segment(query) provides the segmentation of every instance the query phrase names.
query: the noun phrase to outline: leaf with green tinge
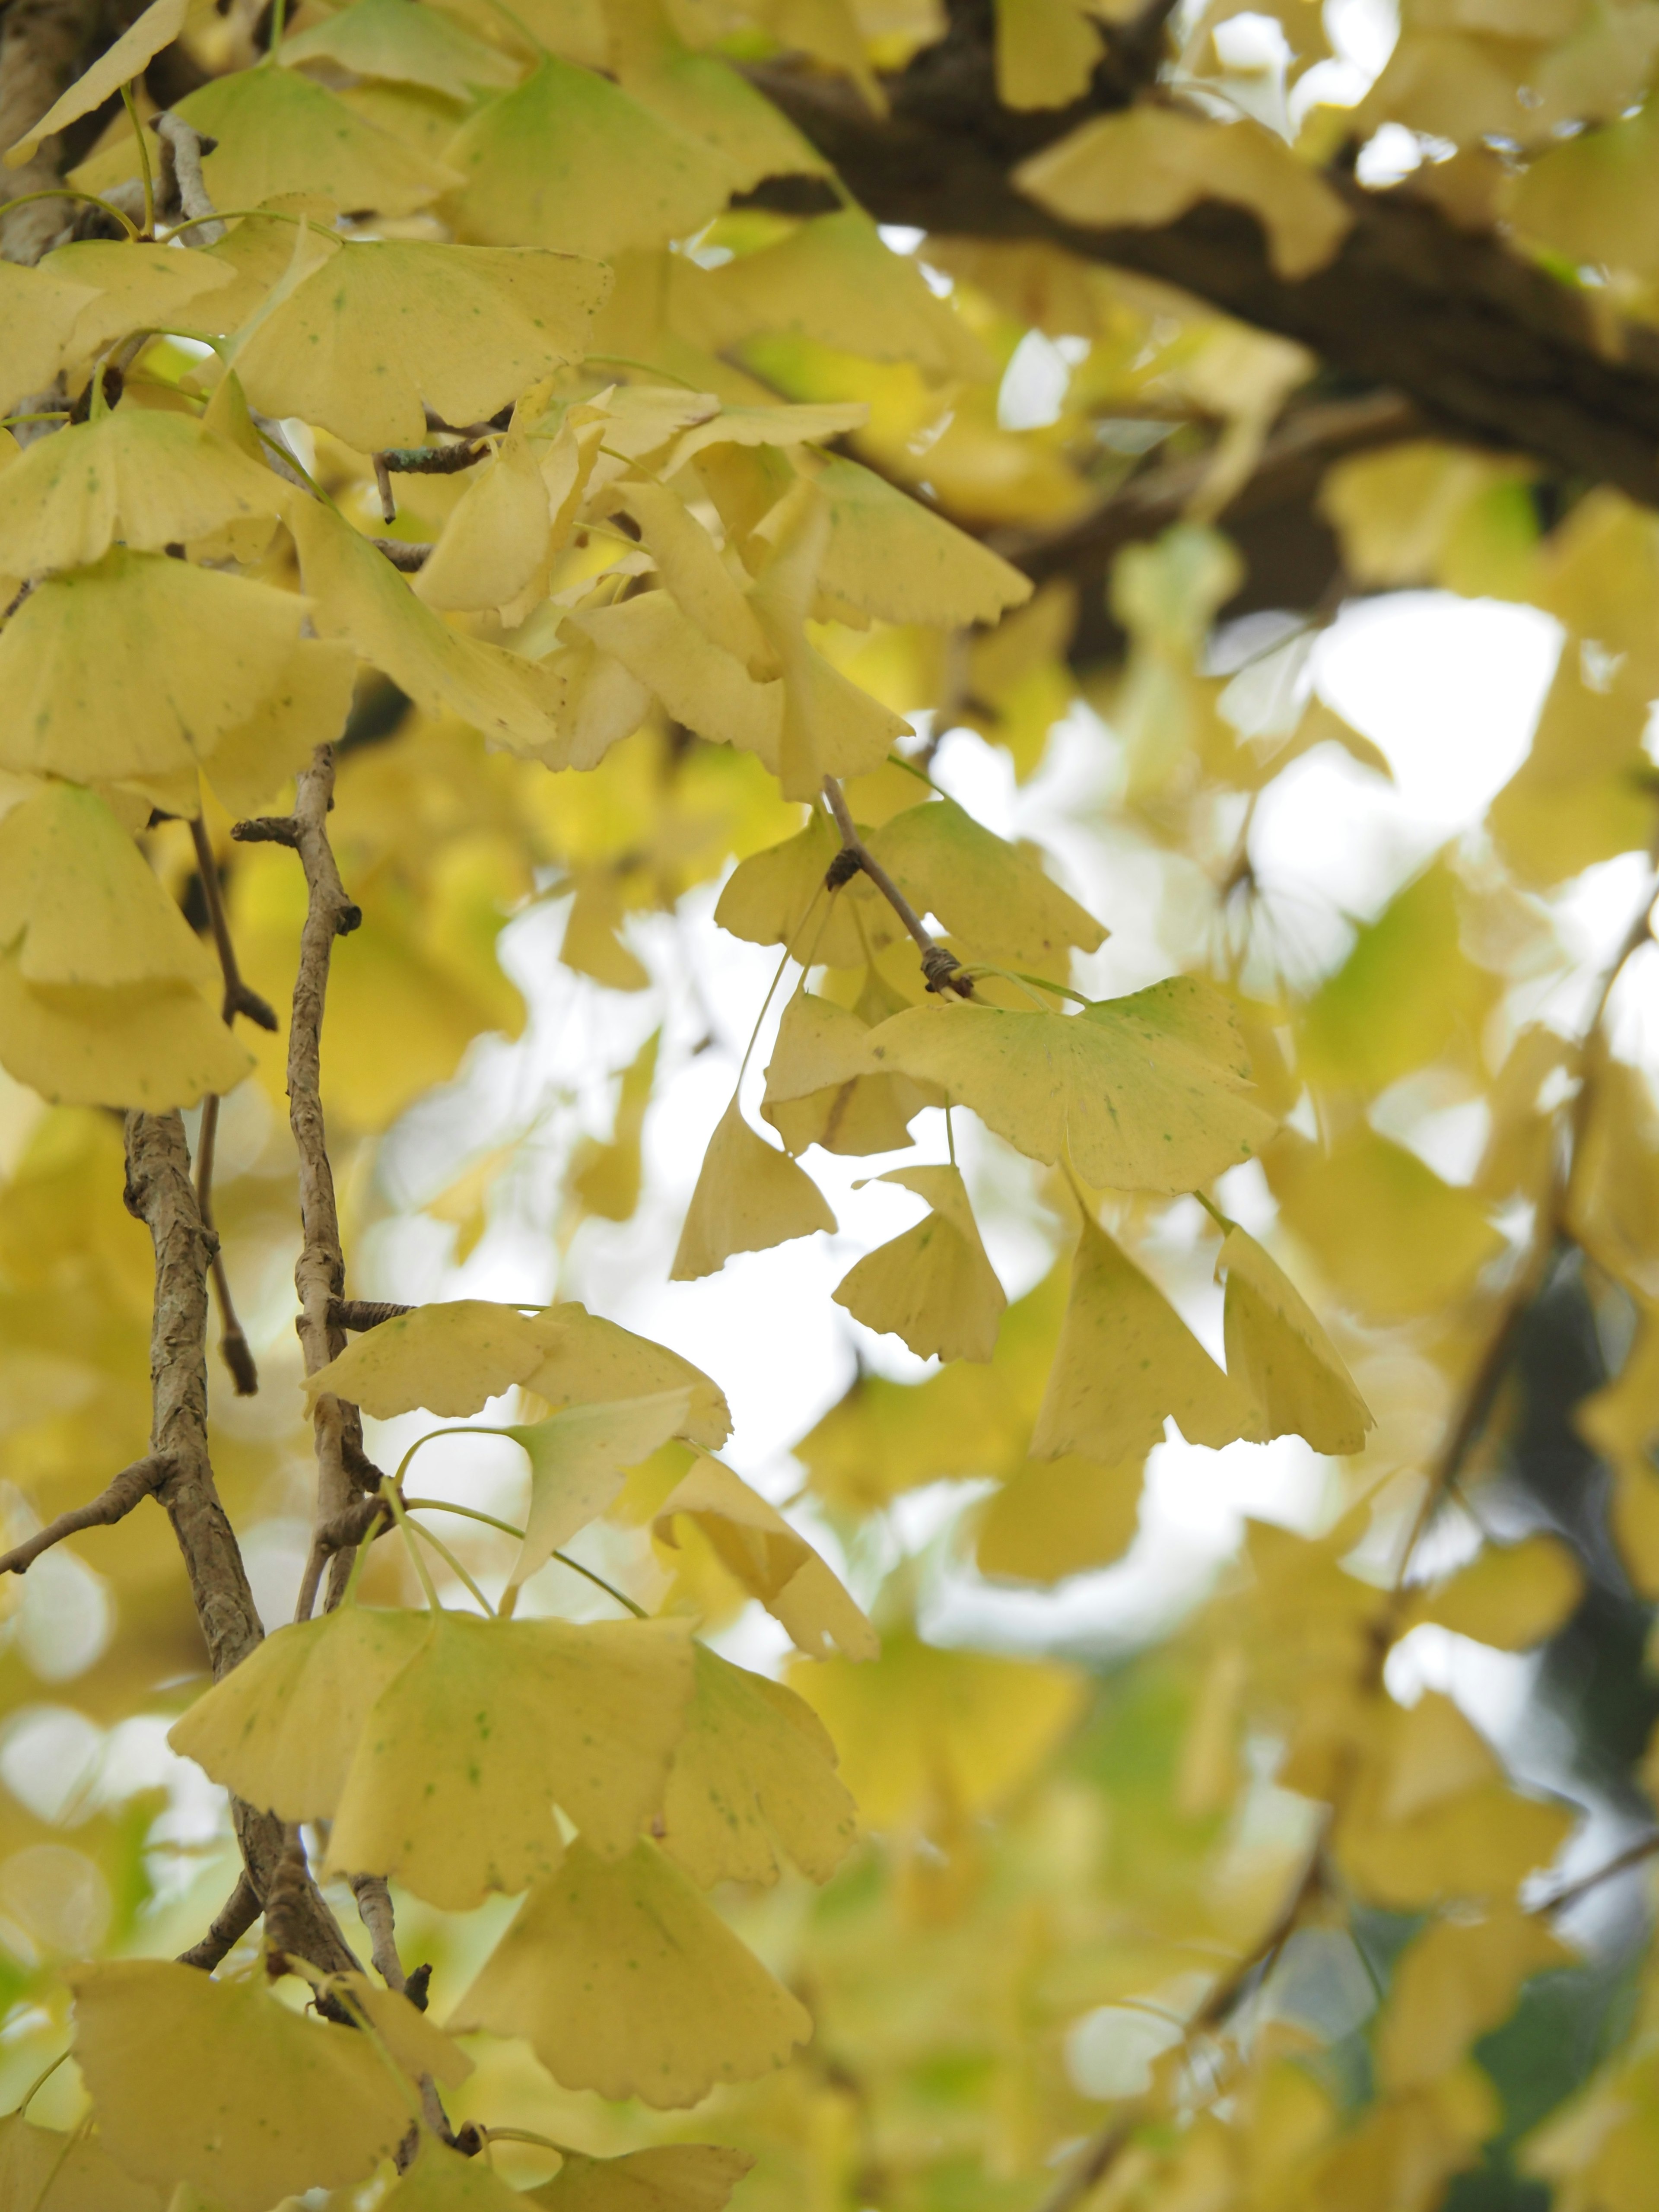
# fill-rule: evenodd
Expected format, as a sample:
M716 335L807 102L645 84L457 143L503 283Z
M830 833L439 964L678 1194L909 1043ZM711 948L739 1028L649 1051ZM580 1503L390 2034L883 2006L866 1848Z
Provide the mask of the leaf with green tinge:
M578 1841L557 1873L534 1891L458 2006L453 2029L525 2036L555 2079L568 2088L590 2088L611 2100L634 2095L659 2110L695 2105L719 2083L747 2081L781 2065L811 2032L811 2019L656 1847L643 1840L623 1858L606 1863Z

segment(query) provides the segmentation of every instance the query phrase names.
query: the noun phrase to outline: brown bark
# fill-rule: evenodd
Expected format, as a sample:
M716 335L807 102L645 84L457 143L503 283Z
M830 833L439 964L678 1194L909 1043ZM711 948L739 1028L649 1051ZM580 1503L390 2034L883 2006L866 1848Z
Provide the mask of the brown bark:
M1304 343L1334 368L1407 396L1431 423L1455 435L1534 454L1574 477L1609 483L1641 502L1659 505L1659 334L1632 325L1610 331L1604 312L1492 235L1459 229L1437 205L1405 190L1370 193L1340 173L1328 178L1353 213L1352 228L1327 267L1296 281L1274 270L1257 221L1238 208L1206 201L1164 227L1086 230L1054 219L1018 191L1010 174L1023 156L1070 129L1080 115L1012 117L994 104L988 50L980 64L954 32L951 67L924 54L890 85L891 113L874 115L848 85L785 64L751 69L750 76L830 160L874 218L950 236L1055 240L1080 255L1167 282L1247 322ZM797 204L826 205L786 185Z
M26 134L88 64L99 17L98 0L11 0L0 15L0 153ZM61 199L38 201L0 216L0 258L31 264L69 231L74 204ZM44 142L29 161L14 171L0 171L4 184L0 196L10 200L47 189L60 180L63 142L56 136Z
M151 1348L152 1455L168 1468L156 1492L169 1517L184 1562L214 1680L221 1679L257 1647L264 1636L235 1537L217 1492L208 1445L206 1345L210 1239L202 1225L181 1118L176 1111L159 1115L132 1111L126 1118L127 1206L149 1230L155 1254L155 1289ZM284 1852L283 1826L274 1817L233 1798L233 1819L251 1885L263 1900ZM305 1957L325 1971L345 1971L357 1963L313 1884L305 1898Z

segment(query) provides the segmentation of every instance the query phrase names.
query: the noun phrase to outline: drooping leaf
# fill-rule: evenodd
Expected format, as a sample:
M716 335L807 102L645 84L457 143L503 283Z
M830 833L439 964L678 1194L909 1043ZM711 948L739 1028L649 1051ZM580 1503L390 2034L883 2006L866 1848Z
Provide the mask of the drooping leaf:
M823 586L854 606L886 620L951 626L994 623L1004 612L1030 598L1031 581L995 554L860 464L838 455L826 459L815 480L829 501L830 538L819 573Z
M346 1605L310 1620L280 1627L174 1723L167 1739L172 1747L245 1801L289 1821L331 1818L339 1802L368 1714L380 1695L420 1649L430 1630L425 1613Z
M1374 1421L1328 1334L1285 1273L1255 1241L1236 1225L1227 1232L1217 1265L1227 1275L1223 1326L1228 1373L1263 1412L1263 1435L1299 1434L1318 1451L1340 1455L1359 1450Z
M697 1524L732 1575L780 1621L805 1654L821 1658L835 1645L850 1659L872 1658L879 1649L878 1639L864 1614L815 1550L763 1498L724 1464L702 1457L659 1507L653 1526L659 1540L673 1544L675 1516L684 1514Z
M628 249L658 246L697 228L721 207L732 187L732 172L718 155L600 76L546 56L522 86L485 106L464 125L445 157L465 180L447 204L459 238L486 245L537 245L603 260Z
M297 502L289 517L319 629L327 636L349 640L362 655L392 678L429 714L454 714L512 750L532 751L557 742L558 684L541 666L485 641L468 637L450 628L416 599L404 579L376 549L318 502Z
M722 2145L671 2142L604 2160L568 2151L557 2175L538 2189L526 2192L528 2201L544 2208L544 2212L722 2212L733 2190L755 2162L748 2153Z
M691 1280L718 1272L734 1254L764 1249L820 1230L835 1231L836 1219L811 1178L787 1155L767 1144L746 1124L735 1097L714 1131L706 1151L671 1271L671 1280Z
M448 1613L436 1616L425 1641L369 1711L331 1832L327 1867L337 1873L382 1872L446 1910L468 1911L494 1889L514 1893L558 1865L562 1846L552 1809L556 1802L603 1857L624 1854L659 1802L692 1685L689 1624L670 1620L574 1625L553 1620L490 1620Z
M901 811L868 835L869 848L921 915L933 914L962 945L995 960L1064 975L1068 949L1092 952L1105 940L1106 930L1048 875L1035 848L1009 843L983 828L952 800L946 799Z
M767 1073L761 1115L776 1129L793 1156L817 1143L831 1152L858 1155L900 1148L911 1143L908 1124L924 1107L943 1103L943 1092L905 1076L869 1074L865 1053L870 1025L857 1014L803 988L796 992L785 1010Z
M413 2164L380 2202L387 2212L512 2212L526 2202L525 2196L508 2188L483 2156L469 2157L432 2136L424 2136ZM412 7L411 0L398 0L398 5Z
M674 1436L684 1433L690 1416L690 1390L682 1388L635 1399L574 1407L538 1423L503 1429L526 1452L531 1462L531 1497L524 1538L509 1577L501 1609L510 1613L513 1595L574 1534L606 1509L623 1487L624 1470L637 1464Z
M35 2208L35 2212L164 2212L164 2200L156 2190L122 2171L98 2142L31 2124L17 2111L0 2118L0 2203Z
M410 0L354 0L354 3L283 40L277 58L287 68L315 59L335 62L358 76L415 85L455 100L465 100L474 89L506 88L517 81L518 70L509 56L470 34L439 8L411 5Z
M247 720L283 679L299 634L306 604L290 593L155 555L113 549L94 566L48 580L33 591L0 635L0 767L88 782L178 775L210 755L219 737ZM177 653L175 640L191 638L191 652Z
M94 283L71 278L68 272L0 261L0 411L9 412L24 399L49 387L56 378L80 316L98 297Z
M76 784L50 782L0 819L0 949L16 950L18 975L29 983L110 988L166 980L202 986L216 980L218 967L100 794Z
M1416 1936L1398 1963L1379 2035L1378 2058L1383 2081L1394 2092L1433 2082L1456 2066L1479 2037L1509 2018L1520 1984L1533 1972L1571 1963L1573 1954L1540 1918L1502 1905L1479 1923L1438 1920Z
M187 985L162 982L112 988L30 983L21 975L15 955L0 955L0 1063L10 1075L57 1104L160 1111L196 1104L205 1093L230 1091L248 1074L253 1063L204 996Z
M1096 1187L1170 1192L1190 1189L1254 1154L1273 1132L1273 1121L1250 1094L1250 1066L1231 1012L1218 993L1194 977L1176 977L1124 999L1095 1002L1073 1017L957 1002L919 1006L897 1014L872 1032L867 1048L872 1064L939 1083L1020 1151L1049 1163L1069 1154L1081 1176Z
M954 1165L891 1170L879 1180L911 1190L926 1200L931 1211L922 1221L855 1264L833 1293L836 1301L872 1329L896 1334L918 1357L989 1361L1006 1299L983 1248L962 1177Z
M1287 279L1305 277L1330 261L1352 223L1352 213L1315 170L1297 159L1273 132L1252 120L1218 125L1174 109L1138 105L1126 113L1097 118L1025 161L1015 175L1019 189L1050 212L1084 226L1164 225L1206 198L1243 205L1261 222L1276 271Z
M514 428L490 465L469 483L415 580L414 593L428 605L441 611L479 611L506 606L523 593L547 561L552 529L547 486L535 454L521 430Z
M202 538L234 521L278 516L290 500L291 488L186 416L126 407L37 441L0 478L0 568L21 575L94 564L117 538L136 550L160 551L171 544Z
M1406 1617L1409 1626L1428 1621L1499 1650L1522 1651L1554 1634L1576 1609L1583 1594L1583 1576L1576 1560L1559 1539L1540 1532L1510 1546L1486 1546L1470 1564L1433 1589L1414 1593Z
M659 1839L665 1852L704 1888L726 1879L771 1884L779 1877L781 1851L813 1881L826 1881L855 1839L857 1814L851 1797L835 1773L835 1746L809 1705L781 1683L738 1668L700 1645L696 1650L696 1686L665 1794Z
M131 1960L71 1968L67 1977L76 2001L75 2053L92 2097L103 2142L127 2171L167 2191L187 2181L231 2212L268 2212L274 2192L348 2185L367 2179L380 2157L391 2154L410 2124L410 2103L364 2034L295 2015L255 1981L217 1980L195 1968L164 1961Z
M597 264L527 246L480 247L395 240L343 243L248 334L236 349L236 368L252 406L275 416L295 415L329 428L359 452L422 444L427 435L423 402L446 421L460 426L486 420L550 371L580 356L592 319L610 289L610 274Z
M1073 1261L1071 1291L1053 1366L1031 1440L1034 1456L1048 1459L1073 1452L1109 1466L1137 1457L1161 1439L1165 1419L1173 1418L1188 1442L1217 1447L1254 1434L1259 1416L1239 1383L1217 1366L1160 1291L1093 1221L1085 1219Z
M184 23L187 0L154 0L83 74L77 77L26 134L4 150L4 166L12 170L27 162L42 141L100 107L131 80L139 76L154 57L179 36Z
M453 2025L526 2036L549 2071L567 2088L591 2088L611 2099L634 2095L659 2110L695 2105L718 2083L750 2080L781 2064L812 2030L805 2008L760 1964L658 1849L643 1840L623 1858L606 1863L578 1841L556 1874L535 1890L460 2002Z
M989 1577L1048 1585L1073 1574L1114 1564L1127 1552L1138 1529L1144 1468L1137 1458L1112 1468L1071 1454L1051 1460L1031 1459L1020 1467L988 1501L975 1542L975 1560L981 1573Z

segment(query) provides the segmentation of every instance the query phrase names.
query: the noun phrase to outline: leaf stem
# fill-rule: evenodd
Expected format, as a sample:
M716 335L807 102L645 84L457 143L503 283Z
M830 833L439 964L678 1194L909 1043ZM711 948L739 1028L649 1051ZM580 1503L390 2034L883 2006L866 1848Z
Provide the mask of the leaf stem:
M137 107L132 82L129 82L121 87L121 99L133 129L140 164L143 206L143 234L146 238L153 238L155 222L155 210L153 173L143 125Z
M48 189L34 191L0 203L0 216L26 204L50 199L65 199L98 207L120 222L133 242L139 242L142 237L139 228L118 206L94 194L58 185Z
M476 1583L449 1547L417 1521L411 1521L406 1524L434 1551L466 1588L487 1618L494 1618L495 1611Z
M401 1534L425 1595L429 1610L435 1614L442 1611L432 1579L411 1532L413 1526L409 1520L395 1482L382 1486L381 1493L386 1499Z

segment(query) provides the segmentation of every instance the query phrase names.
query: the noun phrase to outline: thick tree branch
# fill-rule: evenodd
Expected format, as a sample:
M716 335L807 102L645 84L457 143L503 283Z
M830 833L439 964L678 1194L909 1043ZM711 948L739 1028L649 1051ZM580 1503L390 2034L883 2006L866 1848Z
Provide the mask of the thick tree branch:
M1167 282L1243 320L1304 343L1333 366L1408 396L1431 422L1458 435L1536 455L1573 476L1609 483L1644 503L1659 504L1659 334L1630 325L1609 333L1604 312L1490 235L1459 229L1438 207L1404 188L1376 194L1337 174L1328 179L1352 210L1353 225L1329 264L1304 279L1289 280L1273 270L1259 223L1240 209L1206 201L1164 227L1085 230L1053 218L1017 191L1010 173L1020 157L1072 126L1076 116L1011 118L988 99L983 75L944 98L922 56L889 86L893 112L879 118L842 82L783 64L750 69L753 80L836 166L854 193L877 219L951 236L1058 241L1080 255Z
M89 1528L114 1525L126 1516L144 1498L153 1495L171 1470L168 1462L153 1455L135 1462L118 1474L99 1496L86 1504L64 1512L31 1537L0 1556L0 1573L24 1574L39 1557L64 1540Z
M168 1470L156 1488L179 1546L215 1680L220 1680L258 1645L264 1635L235 1536L217 1492L208 1448L206 1343L210 1237L201 1224L181 1118L176 1110L162 1115L132 1112L126 1116L127 1206L149 1230L155 1253L155 1289L151 1348L152 1451ZM233 1819L251 1884L263 1899L283 1856L283 1831L276 1819L233 1798ZM345 1971L356 1962L314 1886L308 1886L305 1901L307 1958L326 1971Z
M0 151L11 145L46 113L84 65L99 15L98 0L11 0L0 15ZM0 258L23 263L34 263L66 233L75 211L71 201L49 198L17 207L0 217ZM64 148L56 136L44 142L28 162L5 175L3 197L9 199L46 190L59 180Z

